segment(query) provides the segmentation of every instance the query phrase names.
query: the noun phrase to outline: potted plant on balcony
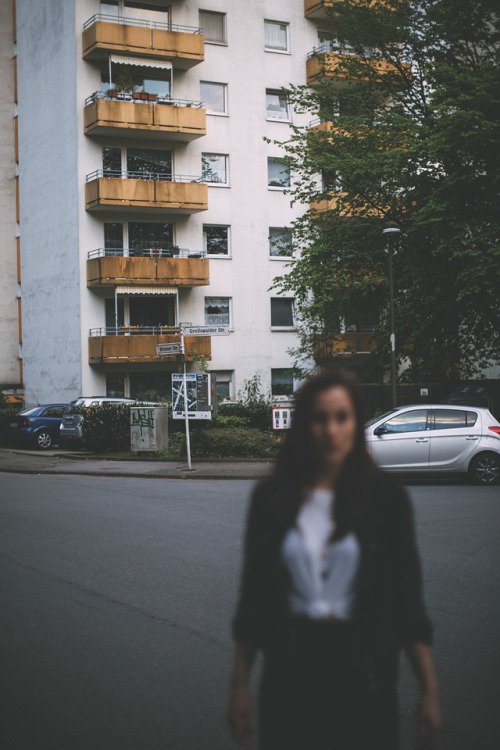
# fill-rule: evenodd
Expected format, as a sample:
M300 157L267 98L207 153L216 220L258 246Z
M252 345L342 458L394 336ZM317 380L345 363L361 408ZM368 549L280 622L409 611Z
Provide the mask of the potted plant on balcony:
M127 71L120 72L117 77L115 82L114 87L118 94L124 96L124 98L132 94L134 89L134 85L132 77L130 71L126 70Z

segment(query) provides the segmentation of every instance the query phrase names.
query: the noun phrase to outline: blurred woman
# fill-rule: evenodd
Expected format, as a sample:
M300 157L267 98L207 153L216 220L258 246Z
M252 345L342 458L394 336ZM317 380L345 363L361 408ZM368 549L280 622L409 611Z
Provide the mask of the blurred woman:
M248 517L240 597L233 625L235 643L228 718L234 737L244 748L252 745L254 716L248 681L256 653L262 650L264 661L259 697L259 749L264 750L395 750L399 747L397 689L399 650L406 649L419 682L420 698L416 721L419 748L433 748L440 724L438 697L431 650L432 629L423 604L420 566L414 538L412 511L406 492L389 477L376 469L365 450L364 419L359 392L351 375L327 370L308 379L297 395L294 419L272 477L258 484L253 494Z

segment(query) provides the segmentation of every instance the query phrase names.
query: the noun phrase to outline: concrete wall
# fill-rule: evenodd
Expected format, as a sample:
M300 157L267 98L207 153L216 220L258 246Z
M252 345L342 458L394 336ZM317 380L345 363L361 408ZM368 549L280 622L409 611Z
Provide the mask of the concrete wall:
M0 384L20 385L18 315L18 302L19 288L17 280L16 205L14 123L15 108L14 99L14 74L13 7L12 0L0 0L0 207L0 380Z
M26 400L27 404L68 399L81 392L82 366L81 360L78 237L78 201L75 81L76 71L74 4L65 0L17 0L17 27L18 49L20 177L22 300L24 371Z

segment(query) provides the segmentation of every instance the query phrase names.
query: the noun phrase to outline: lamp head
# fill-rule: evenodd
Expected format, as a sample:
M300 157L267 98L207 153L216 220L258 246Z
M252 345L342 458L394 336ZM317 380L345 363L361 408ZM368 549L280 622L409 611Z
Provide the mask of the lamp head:
M401 233L400 229L396 227L392 227L390 228L386 228L382 230L382 234L385 235L389 236L393 236L397 235Z

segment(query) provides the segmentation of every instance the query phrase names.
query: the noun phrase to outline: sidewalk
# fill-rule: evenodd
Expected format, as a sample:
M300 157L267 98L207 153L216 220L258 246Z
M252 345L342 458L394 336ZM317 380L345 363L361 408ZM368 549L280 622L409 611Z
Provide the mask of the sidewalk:
M251 461L225 460L214 461L193 459L192 464L192 471L188 471L186 461L171 461L154 459L122 460L111 460L82 452L75 452L64 450L37 451L2 448L0 452L0 472L26 474L79 475L119 477L171 479L206 479L221 480L225 479L254 480L269 474L274 463L270 461Z

